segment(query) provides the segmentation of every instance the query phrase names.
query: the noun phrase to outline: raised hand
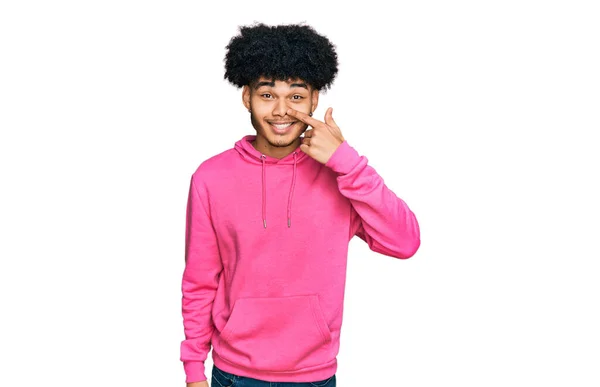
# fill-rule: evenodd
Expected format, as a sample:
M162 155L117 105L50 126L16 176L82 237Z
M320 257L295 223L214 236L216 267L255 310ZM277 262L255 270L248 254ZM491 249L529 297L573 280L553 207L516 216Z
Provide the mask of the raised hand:
M301 150L308 155L319 162L325 164L333 154L337 148L344 140L340 129L332 118L332 109L330 106L325 113L324 122L320 121L292 108L288 109L287 114L296 118L312 127L304 132L304 137L300 146Z

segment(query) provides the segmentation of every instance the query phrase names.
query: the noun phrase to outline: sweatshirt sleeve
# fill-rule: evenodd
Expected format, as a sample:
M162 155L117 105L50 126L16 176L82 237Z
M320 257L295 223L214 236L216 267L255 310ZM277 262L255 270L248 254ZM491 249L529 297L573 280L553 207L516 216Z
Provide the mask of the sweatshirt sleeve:
M201 181L196 182L192 175L188 196L186 215L185 266L182 282L182 310L185 339L181 343L181 356L186 376L186 383L202 381L207 380L204 363L211 348L211 338L214 328L212 317L212 308L222 268L222 264L218 249L216 235L211 221L205 185Z
M361 156L345 140L336 150L325 165L338 174L337 181L341 194L348 198L352 204L351 217L351 236L356 235L365 241L371 250L389 256L399 258L409 258L415 254L420 245L420 229L416 218L405 202L386 186L381 176L370 166L365 156Z

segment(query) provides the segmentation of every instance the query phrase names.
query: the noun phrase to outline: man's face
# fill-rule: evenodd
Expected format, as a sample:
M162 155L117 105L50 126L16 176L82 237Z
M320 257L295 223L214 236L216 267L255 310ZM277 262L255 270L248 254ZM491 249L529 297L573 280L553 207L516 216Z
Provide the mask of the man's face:
M256 146L266 154L271 149L275 158L277 154L284 155L292 151L299 145L299 137L307 129L307 125L286 113L289 107L307 114L312 113L317 106L319 92L303 81L298 79L285 81L274 80L262 77L257 82L248 86L244 86L242 95L245 107L251 110L251 121L257 132Z

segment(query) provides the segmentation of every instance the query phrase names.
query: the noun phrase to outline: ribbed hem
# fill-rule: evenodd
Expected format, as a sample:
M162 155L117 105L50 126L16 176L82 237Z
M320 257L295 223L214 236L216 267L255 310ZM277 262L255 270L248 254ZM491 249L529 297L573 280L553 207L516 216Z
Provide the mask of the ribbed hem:
M360 160L360 156L356 150L348 144L346 140L341 144L340 144L325 165L330 168L334 171L341 174L347 174L358 164Z
M313 367L300 370L285 372L280 372L260 371L233 364L222 358L216 353L213 346L212 355L213 363L219 368L235 375L248 377L269 382L301 382L305 383L318 381L326 379L334 375L337 370L337 357L330 362Z
M196 361L187 361L183 363L186 376L186 383L198 382L207 380L205 373L205 367L204 362Z

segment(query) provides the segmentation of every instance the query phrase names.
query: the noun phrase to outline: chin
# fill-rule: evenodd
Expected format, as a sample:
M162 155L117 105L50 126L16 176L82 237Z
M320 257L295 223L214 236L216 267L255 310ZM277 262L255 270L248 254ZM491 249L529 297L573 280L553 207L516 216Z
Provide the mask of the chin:
M290 145L301 136L304 131L291 131L287 133L282 133L284 134L277 133L270 129L266 129L266 134L263 130L263 136L273 145L280 146L288 146Z
M278 147L287 147L291 145L297 138L290 135L286 135L284 136L278 135L280 136L276 136L273 138L269 138L268 141L271 145Z

